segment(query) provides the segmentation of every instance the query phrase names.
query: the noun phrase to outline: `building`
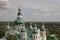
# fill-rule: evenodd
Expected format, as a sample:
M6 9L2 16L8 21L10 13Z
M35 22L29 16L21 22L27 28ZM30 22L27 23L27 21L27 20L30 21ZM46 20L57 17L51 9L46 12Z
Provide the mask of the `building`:
M25 21L23 20L21 11L20 6L18 9L17 18L14 22L15 25L13 31L11 28L10 30L9 23L7 27L6 26L5 37L8 37L8 34L15 35L17 35L18 39L23 40L46 40L46 31L44 25L41 27L41 30L37 28L37 25L35 23L35 28L34 26L33 28L31 23L28 29L26 28L25 27Z
M29 27L30 28L26 28L25 25L25 21L23 19L20 7L18 9L17 18L14 22L15 26L14 25L14 29L11 29L9 25L9 22L8 24L7 28L6 26L5 37L0 40L8 40L6 39L8 36L8 34L15 35L18 37L18 40L46 40L47 36L46 38L46 31L44 23L42 23L42 25L40 29L38 28L36 24L35 23L35 27L32 27L32 22ZM13 40L12 38L11 40Z

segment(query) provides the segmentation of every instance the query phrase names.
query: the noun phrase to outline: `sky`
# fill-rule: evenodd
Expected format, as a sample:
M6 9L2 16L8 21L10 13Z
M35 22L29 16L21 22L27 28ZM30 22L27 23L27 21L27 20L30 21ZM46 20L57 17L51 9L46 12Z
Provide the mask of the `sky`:
M23 18L25 21L34 21L37 22L35 21L40 22L60 22L60 0L20 0L20 7ZM6 1L3 0L3 2L0 1L0 10L1 8L0 13L0 21L9 21L7 20L12 21L16 20L17 16L18 9L19 5L18 0L4 0Z

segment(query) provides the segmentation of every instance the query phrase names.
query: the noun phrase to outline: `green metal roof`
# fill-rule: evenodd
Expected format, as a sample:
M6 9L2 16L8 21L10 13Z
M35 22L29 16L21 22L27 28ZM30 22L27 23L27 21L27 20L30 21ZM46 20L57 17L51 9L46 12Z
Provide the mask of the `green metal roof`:
M46 30L45 29L43 25L40 29L42 31Z
M14 23L15 25L19 25L24 23L24 20L21 18L17 18Z
M38 33L38 30L34 28L33 31L33 33Z
M30 25L29 30L33 30L32 25Z
M23 28L22 27L21 32L26 32L25 28Z
M20 32L16 31L15 32L16 35L20 35Z
M9 31L10 30L8 25L6 28L6 31Z

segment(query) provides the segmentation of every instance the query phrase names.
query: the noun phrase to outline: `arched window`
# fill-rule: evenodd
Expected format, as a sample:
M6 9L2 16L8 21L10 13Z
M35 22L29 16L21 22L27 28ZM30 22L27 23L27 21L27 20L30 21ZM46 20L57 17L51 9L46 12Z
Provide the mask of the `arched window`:
M35 40L35 35L34 38Z
M37 39L37 36L36 37Z

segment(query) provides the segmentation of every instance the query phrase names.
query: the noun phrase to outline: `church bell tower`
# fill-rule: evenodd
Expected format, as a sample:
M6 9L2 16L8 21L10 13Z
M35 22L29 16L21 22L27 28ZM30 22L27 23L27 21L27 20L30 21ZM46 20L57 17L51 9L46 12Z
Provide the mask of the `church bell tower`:
M25 27L24 23L25 25L25 21L23 20L21 11L20 6L20 1L18 2L19 4L18 13L17 14L17 18L14 23L15 25L15 30L20 31L21 31L22 28L26 28Z

